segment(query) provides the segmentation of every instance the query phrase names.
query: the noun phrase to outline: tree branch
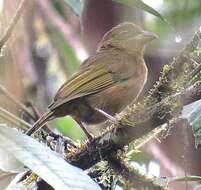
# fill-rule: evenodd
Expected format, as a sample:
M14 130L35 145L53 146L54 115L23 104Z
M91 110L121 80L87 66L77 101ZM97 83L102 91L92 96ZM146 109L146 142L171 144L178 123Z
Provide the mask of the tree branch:
M2 93L15 104L19 107L18 108L22 109L31 119L36 120L36 119L30 112L28 108L27 110L27 107L18 100L17 99L14 95L9 92L4 86L0 84L0 93Z
M173 61L163 67L163 71L160 78L159 79L154 86L153 89L150 90L149 94L150 95L145 98L144 103L148 106L152 105L160 101L164 98L181 90L184 86L184 83L188 83L189 81L189 77L192 77L192 70L193 70L198 66L192 64L192 52L194 52L197 48L199 44L201 37L201 32L199 29L195 34L192 39L185 47L177 57L173 59ZM200 55L198 55L193 57L193 60L197 61L199 64L200 60Z
M183 107L183 106L200 99L201 97L201 82L198 83L182 91L185 82L187 83L188 74L184 75L195 68L190 64L186 64L190 59L192 52L194 52L198 46L201 37L201 33L199 30L194 36L192 40L176 58L169 65L164 67L162 74L159 80L151 91L149 95L142 104L134 105L132 104L116 117L116 121L109 130L102 135L94 139L83 146L72 153L66 155L66 160L72 164L83 169L89 168L101 160L107 159L108 155L115 154L118 149L141 137L157 127L169 121L174 118L178 118ZM181 93L176 93L179 89Z
M1 52L3 47L10 37L16 24L17 24L17 22L22 14L24 8L26 3L26 0L22 0L19 5L15 13L15 14L9 24L6 30L5 31L4 35L1 37L0 42L0 52Z
M107 159L107 156L115 153L120 148L141 137L149 132L158 126L163 124L169 121L175 117L182 110L183 106L191 103L197 100L201 99L201 82L199 82L194 85L186 89L181 92L166 98L153 106L141 111L131 117L129 121L122 117L115 123L113 125L112 129L111 129L102 135L96 138L91 142L89 142L84 146L76 151L75 153L67 154L65 159L70 163L83 169L86 169L92 166L101 160Z
M134 188L140 190L144 189L155 190L167 190L167 188L160 185L156 183L156 179L155 179L152 177L150 177L143 173L139 171L139 170L132 166L132 167L127 163L123 160L120 158L115 157L117 156L111 156L109 160L109 164L112 168L118 177L119 175L123 177L123 181L126 187L128 187L125 189L130 189Z
M20 129L22 129L26 130L30 128L31 126L32 128L31 124L30 124L23 120L11 113L4 109L5 108L0 107L0 118L7 121L8 122L15 125L16 126Z

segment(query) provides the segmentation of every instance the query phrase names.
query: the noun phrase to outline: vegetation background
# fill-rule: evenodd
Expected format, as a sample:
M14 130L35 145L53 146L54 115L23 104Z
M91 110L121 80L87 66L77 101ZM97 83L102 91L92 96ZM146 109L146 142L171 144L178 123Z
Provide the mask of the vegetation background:
M87 57L95 52L98 44L104 33L119 23L126 21L131 21L141 26L158 34L159 38L147 48L145 58L149 71L149 79L144 92L145 95L147 91L159 77L162 66L172 59L192 37L195 31L200 27L201 15L201 2L197 0L192 1L188 0L157 0L143 1L115 0L39 0L27 1L22 14L10 38L2 50L0 60L0 85L4 86L10 93L15 95L17 99L26 105L31 102L42 114L57 90L61 85L65 81L74 73L79 66ZM170 136L164 141L160 143L155 140L143 147L141 151L133 157L133 164L137 165L147 172L155 175L168 176L201 175L201 166L200 161L201 155L201 151L199 147L196 149L194 145L194 138L191 130L182 129L178 127L173 129ZM49 124L56 128L63 134L76 140L84 140L85 137L78 125L72 118L68 116L54 121ZM0 31L3 35L20 2L19 0L1 0L0 15ZM12 113L20 117L24 117L19 109L2 93L0 93L0 106ZM184 189L187 184L175 182L172 186L175 189ZM98 134L101 129L92 126L90 129L94 134ZM195 183L189 183L187 188L192 189Z

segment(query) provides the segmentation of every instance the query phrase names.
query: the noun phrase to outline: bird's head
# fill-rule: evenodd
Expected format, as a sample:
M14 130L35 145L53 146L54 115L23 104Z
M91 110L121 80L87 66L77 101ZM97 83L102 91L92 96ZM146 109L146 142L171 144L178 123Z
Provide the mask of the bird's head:
M111 47L125 50L134 52L138 52L143 51L144 48L147 43L157 38L157 37L154 33L147 31L143 30L138 26L132 23L128 22L124 22L114 27L104 35L99 45L98 51L99 50L104 49L111 48Z

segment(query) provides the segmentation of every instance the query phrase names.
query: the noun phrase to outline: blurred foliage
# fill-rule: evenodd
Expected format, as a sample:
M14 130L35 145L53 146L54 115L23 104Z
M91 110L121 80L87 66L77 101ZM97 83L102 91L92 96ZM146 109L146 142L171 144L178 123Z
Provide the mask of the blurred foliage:
M131 160L136 162L140 164L143 164L148 165L151 160L153 160L153 157L148 153L144 151L140 151L136 152L130 156L130 158Z
M73 10L76 14L80 16L81 15L82 7L83 2L84 4L83 0L65 0L65 1Z
M63 7L61 4L58 0L50 0L52 4L52 5L59 13L66 21L67 19L64 8Z
M159 36L165 38L169 34L173 32L175 34L179 32L180 33L184 33L188 29L195 30L192 26L193 24L196 28L196 24L198 26L199 20L201 17L201 2L199 1L182 0L180 1L168 0L164 0L163 3L162 7L159 7L160 11L165 19L166 19L168 24L165 24L158 19L152 18L147 21L148 27L155 31L156 31L161 35Z
M60 57L61 55L62 60L59 61L63 62L60 64L64 64L65 68L64 66L65 70L64 71L68 76L75 72L78 67L79 67L80 63L76 55L75 51L69 44L65 39L59 30L55 28L50 27L50 32L52 43L53 41L54 48L56 48L59 53Z
M66 136L69 136L76 140L78 140L76 139L82 140L86 138L83 132L79 126L72 118L73 117L67 116L66 117L58 119L54 121L55 125L57 126L59 131L61 131L62 134Z
M170 23L175 26L186 25L191 23L193 19L200 17L201 3L200 1L188 1L190 0L175 1L165 0L164 7L165 7L164 12L165 17L167 18Z
M151 14L157 17L162 20L162 21L166 23L166 21L164 17L157 11L153 8L145 3L141 0L113 0L113 1L126 5L130 6L134 6Z

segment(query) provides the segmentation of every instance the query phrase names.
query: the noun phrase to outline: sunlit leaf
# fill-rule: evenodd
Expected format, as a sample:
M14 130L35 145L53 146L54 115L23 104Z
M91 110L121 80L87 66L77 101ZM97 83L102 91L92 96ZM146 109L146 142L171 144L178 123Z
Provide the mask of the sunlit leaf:
M167 23L167 22L163 16L157 11L148 5L146 4L141 0L112 0L122 4L130 6L134 6L147 12L159 18L164 22Z
M88 176L80 169L69 164L63 160L61 156L51 150L47 147L44 146L32 138L21 133L11 128L3 126L5 127L0 127L0 148L12 154L20 161L54 188L57 190L65 189L68 190L79 190L83 189L90 190L100 190L100 187Z

